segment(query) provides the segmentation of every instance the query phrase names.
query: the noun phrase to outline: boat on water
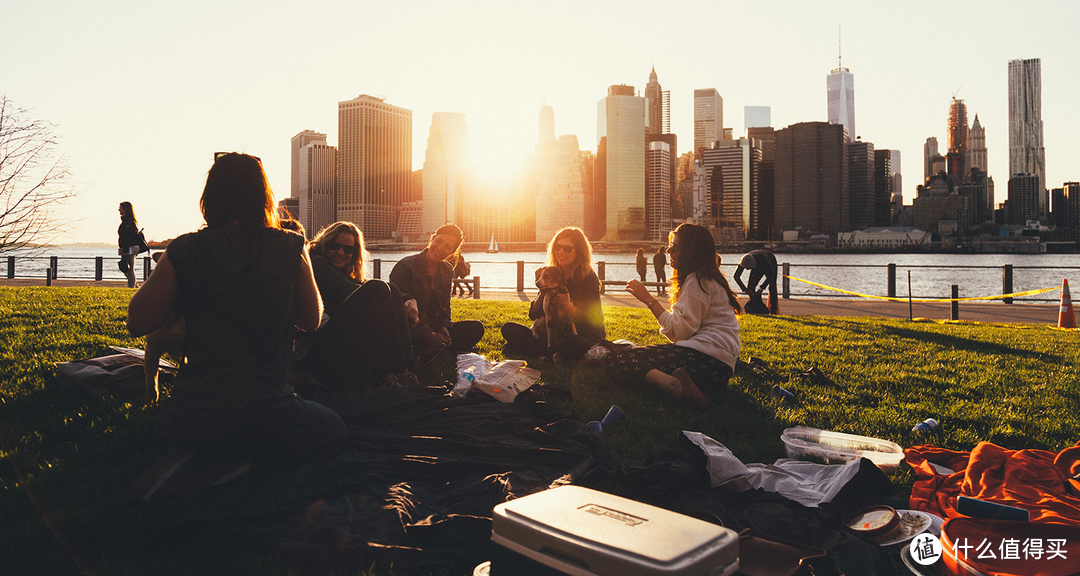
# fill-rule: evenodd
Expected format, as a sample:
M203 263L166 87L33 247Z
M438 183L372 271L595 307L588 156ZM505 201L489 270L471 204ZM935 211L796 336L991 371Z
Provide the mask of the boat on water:
M485 253L498 253L498 246L493 232L488 248Z

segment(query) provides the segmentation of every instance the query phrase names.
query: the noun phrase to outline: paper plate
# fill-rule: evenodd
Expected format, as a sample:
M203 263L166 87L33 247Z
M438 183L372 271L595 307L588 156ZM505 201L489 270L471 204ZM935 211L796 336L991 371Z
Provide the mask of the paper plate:
M901 517L901 523L902 531L896 536L890 539L879 542L879 546L889 546L909 541L920 533L927 532L939 537L944 521L941 517L925 512L913 510L897 510Z

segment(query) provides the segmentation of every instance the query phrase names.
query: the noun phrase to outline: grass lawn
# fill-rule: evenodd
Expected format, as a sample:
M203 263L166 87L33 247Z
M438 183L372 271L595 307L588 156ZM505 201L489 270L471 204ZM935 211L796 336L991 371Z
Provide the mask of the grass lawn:
M1080 440L1080 363L1076 333L1043 328L851 318L742 316L742 359L757 356L769 364L769 374L736 373L726 390L712 393L710 410L704 414L673 402L650 388L609 382L601 369L540 363L541 383L569 388L573 399L551 401L557 408L584 421L601 419L611 404L620 405L628 418L605 434L622 462L641 460L674 445L681 430L700 431L727 445L744 462L770 462L785 455L779 436L786 427L800 425L883 438L905 446L926 443L967 451L983 440L1011 448L1064 449ZM130 290L102 288L0 288L0 436L4 458L0 462L0 560L5 574L67 574L79 572L52 533L65 534L91 514L123 500L135 475L166 451L163 406L141 409L132 398L100 398L56 384L53 363L108 354L108 345L142 347L142 340L129 337L123 325ZM480 319L488 327L478 351L491 359L502 359L498 326L507 321L525 322L526 303L454 300L454 317ZM238 559L219 550L191 555L183 573L282 573L273 558L250 553ZM647 345L664 341L644 308L606 307L608 336ZM100 573L138 574L147 568L132 558L98 555L89 567ZM444 358L422 371L422 381L453 380L453 359ZM911 433L912 426L930 416L941 421L941 435L931 438ZM797 376L815 365L832 380L816 386ZM794 403L768 399L768 392L777 383L797 395ZM892 477L901 490L908 490L913 476L904 465ZM370 572L361 566L349 574Z

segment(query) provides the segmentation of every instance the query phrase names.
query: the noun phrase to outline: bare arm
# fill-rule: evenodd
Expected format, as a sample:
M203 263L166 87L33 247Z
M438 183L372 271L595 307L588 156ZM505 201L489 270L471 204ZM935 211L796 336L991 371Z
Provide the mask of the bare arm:
M302 261L295 296L295 325L302 330L309 332L319 327L323 310L323 304L314 277L306 246L302 253Z
M659 301L649 293L648 289L638 280L632 280L627 283L625 290L643 303L647 304L649 311L653 313L658 321L665 310L665 309Z
M167 252L161 258L153 272L132 297L129 303L126 325L132 335L138 337L149 333L163 325L176 305L177 287L177 277Z

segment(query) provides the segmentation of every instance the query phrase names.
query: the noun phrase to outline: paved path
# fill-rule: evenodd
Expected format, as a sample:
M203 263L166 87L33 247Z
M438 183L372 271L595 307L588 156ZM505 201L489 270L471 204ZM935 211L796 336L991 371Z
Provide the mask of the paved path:
M781 299L779 305L781 315L802 316L811 315L845 317L909 318L909 308L907 303L865 299L857 300L825 299ZM998 302L959 302L959 320L995 323L1057 325L1059 306L1052 304L1006 304ZM951 318L951 303L920 303L916 302L912 304L911 317L947 320ZM482 299L529 302L535 297L536 289L523 292L481 289ZM601 296L604 305L643 306L631 296L622 290L608 290ZM96 286L125 287L125 281L94 281L58 279L53 281L53 286ZM0 286L45 286L45 279L0 279Z

